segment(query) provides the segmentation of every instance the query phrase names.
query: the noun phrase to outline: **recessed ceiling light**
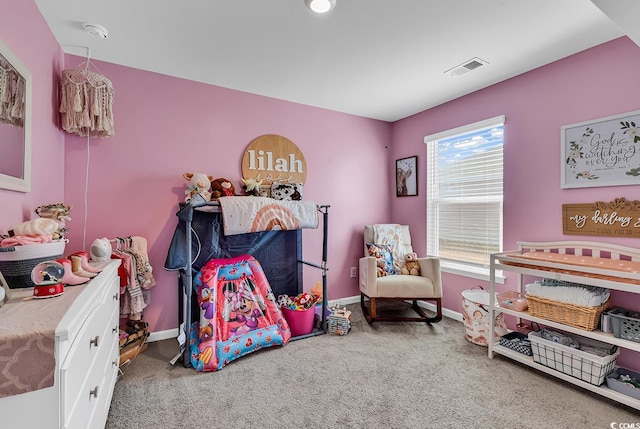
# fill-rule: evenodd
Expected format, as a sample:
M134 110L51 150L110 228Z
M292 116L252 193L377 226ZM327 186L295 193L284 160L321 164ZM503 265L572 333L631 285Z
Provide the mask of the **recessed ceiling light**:
M305 0L307 7L314 12L319 14L328 12L334 8L336 4L336 0Z
M101 38L108 38L108 32L106 28L98 24L86 23L83 26L86 32L91 35Z

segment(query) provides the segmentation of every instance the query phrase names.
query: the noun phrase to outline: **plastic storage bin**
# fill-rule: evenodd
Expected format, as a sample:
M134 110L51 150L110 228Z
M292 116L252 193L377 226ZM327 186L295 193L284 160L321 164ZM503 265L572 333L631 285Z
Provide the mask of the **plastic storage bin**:
M634 372L630 370L623 368L616 368L613 372L608 375L606 379L607 386L611 389L632 397L636 399L640 400L640 388L636 387L624 382L618 380L619 375L623 374L631 377L639 381L640 381L640 373Z
M516 311L526 311L528 307L528 303L526 297L519 293L515 291L505 291L507 292L498 293L496 297L499 305L504 308L510 309Z
M294 310L287 308L282 308L281 310L285 319L286 319L293 337L310 334L313 330L315 315L315 310L313 306L311 308L303 310Z
M636 342L640 342L640 312L627 310L617 307L607 312L615 338L621 338Z
M598 386L605 382L605 377L614 370L615 363L620 352L617 348L614 353L603 357L544 339L540 331L535 331L528 334L532 349L534 362L536 362L592 384ZM611 347L611 345L579 336L571 336L576 339L580 344L604 347Z

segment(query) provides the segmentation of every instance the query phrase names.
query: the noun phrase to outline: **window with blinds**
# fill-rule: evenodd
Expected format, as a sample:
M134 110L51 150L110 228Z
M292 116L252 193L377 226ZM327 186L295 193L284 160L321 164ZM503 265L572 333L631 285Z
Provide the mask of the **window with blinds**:
M427 148L427 242L428 254L439 256L444 262L449 261L477 267L488 267L490 254L502 251L503 199L503 138L504 116L494 118L424 138Z

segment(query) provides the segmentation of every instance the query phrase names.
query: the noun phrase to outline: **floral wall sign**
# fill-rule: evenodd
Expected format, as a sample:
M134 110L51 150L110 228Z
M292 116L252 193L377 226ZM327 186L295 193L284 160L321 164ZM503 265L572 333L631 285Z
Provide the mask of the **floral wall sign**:
M627 113L569 125L561 127L562 150L561 159L561 188L575 188L640 184L640 111Z

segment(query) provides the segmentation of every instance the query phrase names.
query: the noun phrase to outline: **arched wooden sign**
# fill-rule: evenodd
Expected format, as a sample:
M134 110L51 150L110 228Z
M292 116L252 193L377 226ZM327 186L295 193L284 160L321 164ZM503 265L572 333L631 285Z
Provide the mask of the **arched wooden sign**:
M268 134L254 139L248 146L243 156L242 163L242 174L244 179L250 179L263 180L262 185L268 185L273 182L288 183L299 183L304 184L306 180L307 168L304 156L298 147L291 141L283 136Z

